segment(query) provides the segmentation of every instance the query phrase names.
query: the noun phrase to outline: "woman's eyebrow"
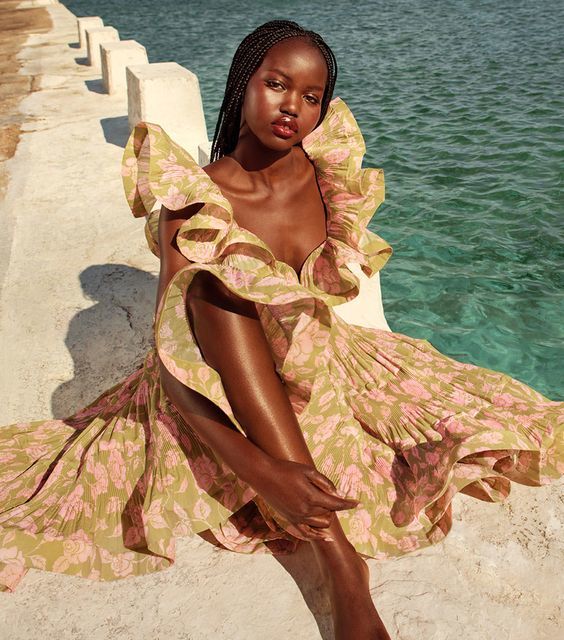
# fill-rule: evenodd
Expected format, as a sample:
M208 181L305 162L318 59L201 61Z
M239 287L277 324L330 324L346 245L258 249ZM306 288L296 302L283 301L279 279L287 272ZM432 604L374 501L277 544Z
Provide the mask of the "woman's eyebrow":
M277 68L272 68L267 70L267 71L272 73L276 73L284 77L287 81L292 81L292 78L285 73L281 70ZM305 89L308 90L315 90L324 91L324 87L320 85L310 85Z

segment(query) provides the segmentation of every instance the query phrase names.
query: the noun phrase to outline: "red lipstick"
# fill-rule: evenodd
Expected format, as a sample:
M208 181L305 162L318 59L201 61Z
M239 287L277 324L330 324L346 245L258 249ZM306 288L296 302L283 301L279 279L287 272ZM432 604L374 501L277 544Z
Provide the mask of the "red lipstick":
M298 126L295 120L288 116L283 116L272 122L272 129L275 135L284 139L287 139L293 136L298 130Z

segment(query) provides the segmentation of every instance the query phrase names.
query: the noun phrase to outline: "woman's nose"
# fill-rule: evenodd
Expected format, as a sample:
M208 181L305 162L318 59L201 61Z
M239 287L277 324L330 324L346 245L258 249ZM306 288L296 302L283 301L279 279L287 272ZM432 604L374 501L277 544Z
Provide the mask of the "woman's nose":
M284 113L288 115L297 116L299 108L298 107L298 101L296 97L291 92L287 92L280 106L280 110Z

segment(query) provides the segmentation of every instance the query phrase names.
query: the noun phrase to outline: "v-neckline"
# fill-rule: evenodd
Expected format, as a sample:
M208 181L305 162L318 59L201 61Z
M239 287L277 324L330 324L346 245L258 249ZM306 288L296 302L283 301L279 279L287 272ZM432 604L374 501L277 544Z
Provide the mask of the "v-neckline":
M275 261L284 265L293 271L296 276L296 280L301 284L305 269L312 256L321 248L325 246L329 239L328 229L329 225L329 208L325 199L319 183L319 178L315 164L304 151L307 159L313 165L316 183L324 208L325 217L326 237L314 248L309 253L304 260L298 272L288 263L282 260L278 259L268 244L253 232L237 223L233 213L233 208L230 202L223 192L220 186L206 173L202 167L198 167L203 177L209 181L215 190L220 199L224 201L223 208L230 214L231 224L248 233L259 241L267 250ZM202 209L209 204L216 204L204 202Z

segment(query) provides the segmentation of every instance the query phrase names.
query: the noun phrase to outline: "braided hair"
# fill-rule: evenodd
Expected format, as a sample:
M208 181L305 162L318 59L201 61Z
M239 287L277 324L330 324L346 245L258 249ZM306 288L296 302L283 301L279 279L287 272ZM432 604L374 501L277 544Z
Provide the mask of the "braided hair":
M332 51L320 35L315 32L306 30L295 22L283 20L274 20L261 25L243 39L236 51L229 72L223 101L220 110L211 150L211 162L235 150L238 141L242 106L248 81L258 68L269 50L276 44L288 38L302 38L314 45L324 57L328 71L328 78L321 104L320 123L325 116L333 93L337 75L337 63Z

